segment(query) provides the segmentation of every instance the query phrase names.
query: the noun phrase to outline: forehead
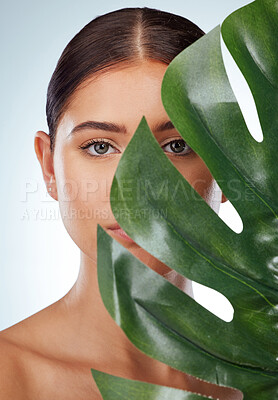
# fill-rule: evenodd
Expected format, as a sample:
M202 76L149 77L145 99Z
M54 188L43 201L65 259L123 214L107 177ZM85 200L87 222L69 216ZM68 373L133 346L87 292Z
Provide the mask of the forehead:
M146 116L155 115L159 112L165 113L161 98L161 88L162 80L168 65L164 63L156 61L145 61L138 64L132 65L126 65L99 73L84 81L75 91L67 107L61 122L62 127L66 121L71 122L71 125L79 123L91 118L96 119L106 119L104 120L119 119L138 118L138 114Z
M145 91L147 90L154 91L158 89L160 91L162 80L168 65L161 62L148 60L138 64L124 63L106 70L100 71L80 84L73 94L71 103L74 104L78 103L82 97L86 96L101 95L105 96L106 95L111 96L115 94L123 92L132 94L132 90L136 90L136 92Z

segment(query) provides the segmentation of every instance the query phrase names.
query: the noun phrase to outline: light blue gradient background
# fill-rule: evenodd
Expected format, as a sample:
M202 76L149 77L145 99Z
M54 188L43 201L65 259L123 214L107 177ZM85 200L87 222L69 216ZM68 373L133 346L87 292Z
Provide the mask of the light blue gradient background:
M107 1L103 2L85 1L18 1L12 0L1 4L1 105L0 134L1 214L0 246L1 262L0 297L0 331L35 313L61 298L75 282L79 267L79 250L67 233L59 216L57 204L46 192L41 169L34 150L34 135L37 130L48 131L46 122L45 109L47 86L61 52L72 37L86 24L96 16L124 7L147 6L179 14L193 21L207 32L223 21L226 16L236 9L251 2L240 0L225 1L221 0L191 0ZM26 189L30 192L26 198ZM39 212L36 218L35 211Z

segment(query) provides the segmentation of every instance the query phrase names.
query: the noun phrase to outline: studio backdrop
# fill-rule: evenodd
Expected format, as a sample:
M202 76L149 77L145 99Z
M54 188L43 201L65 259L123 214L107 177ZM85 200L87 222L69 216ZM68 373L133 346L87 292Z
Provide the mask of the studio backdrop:
M13 0L1 3L1 61L0 68L1 72L0 167L1 198L0 261L0 331L39 311L64 296L73 285L77 277L79 266L79 250L64 228L59 211L58 203L48 195L34 148L34 136L36 131L42 130L48 133L45 111L47 86L62 51L71 38L86 24L97 16L123 7L151 7L178 14L191 20L207 33L222 22L231 12L251 2L240 0L225 1L221 0L144 0L108 0L104 2L63 0L35 1L29 0L17 1ZM251 134L259 141L263 139L253 99L246 83L222 41L223 58L229 78ZM231 320L233 313L232 308L224 297L198 284L194 284L194 294L197 301L225 320ZM242 229L241 219L229 201L221 205L219 216L238 234Z

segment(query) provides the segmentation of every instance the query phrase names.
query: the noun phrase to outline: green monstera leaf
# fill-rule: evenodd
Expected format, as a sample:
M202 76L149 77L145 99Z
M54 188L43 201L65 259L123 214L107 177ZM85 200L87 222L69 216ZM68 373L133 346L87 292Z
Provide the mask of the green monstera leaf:
M229 15L221 27L217 27L179 54L167 68L162 85L162 101L171 120L185 141L204 161L226 196L238 212L243 222L243 230L239 235L231 230L183 177L162 150L143 117L119 162L110 193L112 210L117 221L127 234L140 246L181 275L221 292L234 306L234 319L228 323L218 318L198 304L190 297L140 261L98 226L98 277L101 296L108 311L130 340L144 353L176 369L216 384L237 388L243 392L245 400L278 400L278 166L277 161L278 139L278 0L257 0ZM116 377L92 369L92 374L105 400L126 399L198 399L203 397L176 389ZM263 141L259 143L250 135L226 74L221 52L220 39L221 32L224 41L246 79L253 94L264 136Z

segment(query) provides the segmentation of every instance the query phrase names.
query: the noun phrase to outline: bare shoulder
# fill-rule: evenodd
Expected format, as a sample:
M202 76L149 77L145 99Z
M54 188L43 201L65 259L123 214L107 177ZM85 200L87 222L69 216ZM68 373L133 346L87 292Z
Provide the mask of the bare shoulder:
M33 316L31 316L1 331L0 332L0 395L0 400L12 399L15 400L26 400L30 398L28 391L33 384L31 371L34 363L34 356L31 348L28 344L32 343L33 337L31 333L33 325Z
M26 383L24 371L21 361L21 355L17 348L10 342L4 338L0 336L0 355L1 353L0 362L0 386L1 400L11 399L16 400L26 399L23 394L26 393Z
M41 331L37 331L37 322L32 319L24 320L17 324L0 332L0 400L73 400L102 399L94 381L89 367L75 363L66 362L56 354L39 351L39 347L43 348L43 342L36 340L36 336L40 336ZM59 337L59 332L55 332L58 339ZM59 342L62 348L62 342Z

